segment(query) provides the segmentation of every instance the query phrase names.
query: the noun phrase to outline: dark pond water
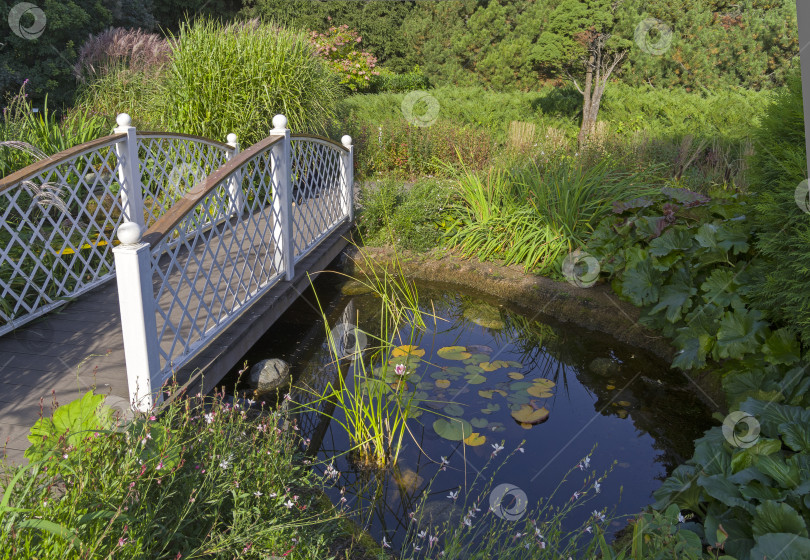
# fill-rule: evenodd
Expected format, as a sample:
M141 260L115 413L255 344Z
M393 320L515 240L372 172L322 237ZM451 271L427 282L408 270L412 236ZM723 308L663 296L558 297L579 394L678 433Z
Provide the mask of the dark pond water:
M504 445L503 456L523 443L524 453L518 452L495 473L493 485L508 483L526 492L530 506L551 493L568 471L592 452L589 467L600 475L613 464L613 468L586 509L576 511L566 522L574 526L587 520L592 510L606 508L618 516L635 514L652 501L652 493L673 468L692 454L692 441L711 425L711 410L691 392L688 380L652 355L617 342L610 337L501 306L495 301L419 284L420 304L446 321L431 324L415 345L426 352L416 364L409 364L409 389L422 398L423 414L409 422L413 437L407 436L396 468L380 476L352 466L345 452L350 446L345 431L334 422L316 427L317 418L302 419L305 435L321 442L314 461L333 462L341 474L330 494L336 504L344 494L347 503L376 538L399 544L416 503L426 491L430 511L447 511L448 492L467 487L492 457L493 444ZM336 375L325 342L325 328L311 292L305 293L245 357L251 364L272 356L290 361L296 381L320 388ZM325 273L315 285L331 328L350 317L358 318L360 328L372 331L378 323L378 300L368 295L347 296L341 293L342 277ZM462 418L477 435L473 446L439 436L434 423L448 416ZM586 474L575 470L555 499L565 503L581 486ZM534 424L517 422L512 413L525 414ZM439 458L446 457L450 466L441 472ZM614 521L614 530L625 523ZM323 472L325 463L314 467Z

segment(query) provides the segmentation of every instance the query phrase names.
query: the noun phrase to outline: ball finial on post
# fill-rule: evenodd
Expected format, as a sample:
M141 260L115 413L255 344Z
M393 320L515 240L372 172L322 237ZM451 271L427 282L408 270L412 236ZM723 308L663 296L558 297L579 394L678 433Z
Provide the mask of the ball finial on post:
M283 114L278 114L273 117L272 122L274 129L283 130L287 128L287 119Z
M351 136L347 135L345 135L341 138L341 142L344 147L348 148L352 146L352 140Z
M133 245L139 243L141 239L141 228L137 223L131 222L124 222L117 229L116 235L121 244L126 245Z
M126 127L131 126L131 116L126 113L122 113L117 115L116 119L116 123L117 123L119 127Z
M238 138L236 134L234 133L229 133L226 138L226 140L227 144L233 147L236 147Z

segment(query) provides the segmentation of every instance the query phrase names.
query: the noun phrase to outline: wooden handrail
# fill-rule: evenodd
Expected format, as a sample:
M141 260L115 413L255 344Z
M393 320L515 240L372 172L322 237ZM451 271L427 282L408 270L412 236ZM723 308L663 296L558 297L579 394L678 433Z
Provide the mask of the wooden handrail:
M154 247L173 231L183 218L196 207L199 202L239 168L253 158L284 138L280 135L271 135L262 140L236 155L230 160L210 174L201 182L196 184L144 233L142 240Z
M339 149L345 152L350 151L346 147L339 143L329 138L317 135L309 134L296 134L291 136L291 140L309 139L318 140L324 143L328 144L332 147Z
M67 149L41 160L35 162L7 176L0 179L0 193L23 181L40 173L49 167L59 164L86 151L92 150L103 146L108 143L114 143L126 137L125 133L119 133L92 140Z
M193 140L217 146L229 151L233 151L233 147L224 142L199 136L181 133L153 131L142 131L138 130L137 135L138 139L147 138L179 138Z

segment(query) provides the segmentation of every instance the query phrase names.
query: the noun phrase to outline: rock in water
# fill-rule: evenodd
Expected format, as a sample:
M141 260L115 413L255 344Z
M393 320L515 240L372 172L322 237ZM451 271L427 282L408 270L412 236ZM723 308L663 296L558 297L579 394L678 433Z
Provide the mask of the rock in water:
M283 360L274 358L260 361L251 368L249 378L249 384L254 390L256 396L263 396L289 384L290 372L290 365Z
M590 371L600 376L604 376L616 373L619 371L619 364L618 364L609 358L596 358L590 362L589 367Z

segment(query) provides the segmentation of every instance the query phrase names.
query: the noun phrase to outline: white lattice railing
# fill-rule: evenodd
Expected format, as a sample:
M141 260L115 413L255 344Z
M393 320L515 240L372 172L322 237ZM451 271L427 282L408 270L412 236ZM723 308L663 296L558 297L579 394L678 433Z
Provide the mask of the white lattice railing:
M301 259L348 216L353 220L352 211L353 205L348 198L346 184L353 182L351 166L346 164L350 143L350 138L347 146L339 146L326 139L310 136L297 135L292 137L291 146L291 174L293 198L293 234L295 249L295 263ZM316 201L305 205L305 201Z
M113 135L88 142L37 162L0 180L0 336L114 277L114 231L124 221L134 221L144 229L158 220L199 178L207 176L238 152L235 135L230 135L227 144L188 135L155 133L137 133L128 115L121 114Z
M242 312L277 283L294 279L294 265L342 222L353 219L351 137L343 137L343 146L321 138L300 136L292 140L283 115L275 115L271 135L242 152L231 154L227 162L190 188L143 233L136 223L123 223L117 232L121 244L114 248L129 387L133 407L145 411L162 400L161 387L168 378L239 317Z

